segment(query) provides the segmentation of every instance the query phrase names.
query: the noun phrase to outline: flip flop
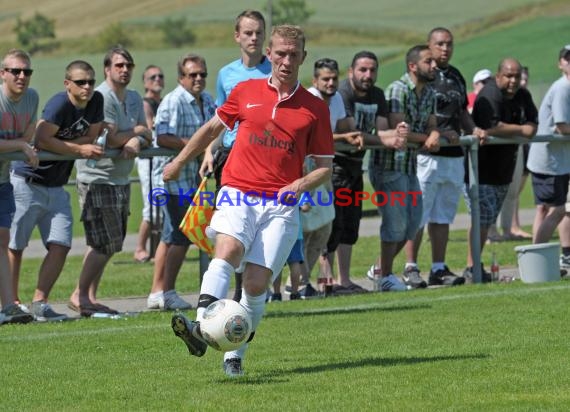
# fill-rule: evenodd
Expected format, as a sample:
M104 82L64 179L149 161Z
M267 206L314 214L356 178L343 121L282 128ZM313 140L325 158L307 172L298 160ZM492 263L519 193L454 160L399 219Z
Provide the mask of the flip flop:
M95 312L102 313L104 313L114 315L119 314L119 312L105 305L98 303L94 304L92 306L95 310ZM91 309L91 306L90 308L88 309Z

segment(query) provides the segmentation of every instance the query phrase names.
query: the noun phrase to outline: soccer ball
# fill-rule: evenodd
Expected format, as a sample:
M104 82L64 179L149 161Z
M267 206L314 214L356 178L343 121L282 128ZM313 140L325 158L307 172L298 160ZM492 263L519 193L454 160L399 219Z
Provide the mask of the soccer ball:
M203 316L203 320L200 321L200 329L202 336L208 345L219 351L230 351L238 349L246 342L250 335L252 326L252 322L251 318L243 306L236 302L230 299L221 299L210 304L206 309Z

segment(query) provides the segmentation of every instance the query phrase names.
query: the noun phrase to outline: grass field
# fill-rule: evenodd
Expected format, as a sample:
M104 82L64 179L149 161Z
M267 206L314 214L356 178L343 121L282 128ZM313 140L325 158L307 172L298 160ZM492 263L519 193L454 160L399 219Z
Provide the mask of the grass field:
M5 325L0 328L0 349L4 356L0 366L2 389L1 410L90 411L145 410L233 411L301 410L312 411L457 410L482 411L565 411L570 403L567 375L567 345L570 333L567 327L569 281L541 285L527 285L520 283L471 286L394 294L371 294L357 296L270 304L245 361L246 377L235 380L227 380L221 372L221 354L211 350L201 359L190 357L185 347L170 331L168 313L145 313L135 317L118 320L95 319L57 324Z

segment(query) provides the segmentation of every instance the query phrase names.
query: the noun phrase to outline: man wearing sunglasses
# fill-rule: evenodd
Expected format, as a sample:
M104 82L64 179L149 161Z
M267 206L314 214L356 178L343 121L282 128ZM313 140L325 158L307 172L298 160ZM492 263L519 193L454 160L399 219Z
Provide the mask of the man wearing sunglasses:
M97 312L112 314L117 312L97 302L96 293L106 265L114 253L121 251L126 233L127 221L129 213L130 189L129 176L134 166L134 160L141 148L151 144L152 134L146 123L142 99L138 92L126 88L130 82L135 65L131 54L121 46L114 46L106 54L104 60L105 81L96 88L104 97L104 122L108 132L106 147L113 149L122 149L118 158L101 158L92 168L87 164L87 160L76 160L78 189L82 211L81 219L83 222L88 246L78 284L70 299L70 308L80 311L82 315L89 316Z
M0 75L2 82L0 89L0 153L20 151L24 153L30 166L34 168L38 166L38 158L34 150L30 145L34 132L37 114L38 98L36 91L28 87L32 73L30 57L24 50L12 49L3 57L0 70ZM10 161L0 159L0 298L3 307L0 313L0 322L11 322L26 323L33 320L33 316L25 311L17 304L13 286L8 256L8 247L12 217L15 210L14 194L9 175Z
M155 120L157 140L159 146L181 151L199 128L214 116L216 107L213 97L205 91L207 74L206 62L203 57L193 54L188 54L180 59L177 66L178 76L178 86L171 92L166 95L159 106ZM162 272L162 308L159 301L158 308L169 310L189 310L192 306L178 295L175 290L176 280L190 244L189 239L179 230L179 226L190 204L188 200L193 197L193 190L198 187L198 176L199 164L195 159L184 166L178 179L163 183L169 194L168 201L163 209L163 224L161 240L156 253L154 279L159 278ZM147 306L154 307L150 304L153 299L148 299ZM157 297L157 293L153 293L152 298Z
M10 251L16 297L23 252L34 228L38 226L43 241L48 251L39 270L38 281L32 301L31 310L37 321L61 321L68 317L64 314L56 313L48 303L48 296L60 274L71 246L72 236L72 213L69 194L64 190L73 168L74 160L41 161L38 167L34 168L22 161L13 162L11 179L16 199L16 210L11 228ZM103 149L94 143L103 126L103 96L94 90L95 74L93 67L85 61L78 60L72 62L66 67L64 83L65 90L56 94L46 103L36 129L35 144L39 149L64 155L75 155L84 158L99 158L103 153Z

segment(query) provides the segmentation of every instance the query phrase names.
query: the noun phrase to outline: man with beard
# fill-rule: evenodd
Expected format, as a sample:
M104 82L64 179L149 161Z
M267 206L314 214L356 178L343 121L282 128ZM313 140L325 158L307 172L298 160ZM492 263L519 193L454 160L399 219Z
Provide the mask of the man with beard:
M454 220L463 186L464 174L463 148L459 146L451 147L443 147L436 153L419 153L417 159L417 174L422 192L423 212L420 228L415 239L408 242L405 247L406 263L402 277L407 285L413 288L421 288L427 286L420 274L417 262L425 225L427 224L432 248L432 265L428 281L429 285L459 285L465 283L465 278L456 275L444 264L449 234L449 226ZM442 138L451 143L457 143L462 130L482 138L486 133L475 126L467 110L467 96L465 80L459 71L449 63L453 54L453 37L450 31L441 27L429 31L428 44L436 64L435 77L428 85L435 90L437 126Z
M70 298L69 307L80 312L84 316L89 316L96 312L117 313L112 309L98 303L96 299L97 289L106 265L114 253L121 251L126 232L127 220L129 213L130 187L129 177L134 165L134 159L142 147L150 145L152 137L151 130L147 127L142 98L136 91L127 89L135 65L131 54L121 46L114 46L106 54L104 60L105 81L95 89L102 94L104 99L104 121L108 131L106 147L123 149L119 157L101 159L91 168L85 160L76 160L78 192L82 209L81 219L83 222L88 246L78 284Z
M416 236L422 216L422 201L419 182L416 173L416 166L418 147L409 147L401 150L383 149L373 151L370 161L370 179L376 191L386 193L404 193L409 194L403 202L386 202L378 208L382 216L381 233L381 253L380 270L382 277L378 288L383 291L404 291L407 287L392 273L393 260L408 240L412 240ZM398 80L390 84L387 90L389 112L388 117L390 127L395 128L411 142L424 144L421 149L429 151L439 151L440 133L436 130L437 122L435 114L435 91L427 84L434 79L436 63L428 46L418 45L410 49L406 55L407 72Z
M366 290L350 281L350 270L352 247L358 239L359 227L362 211L362 207L355 194L363 190L362 167L362 160L365 154L362 148L364 144L376 144L380 143L393 148L402 148L405 141L403 136L399 136L395 130L388 130L387 107L383 91L375 85L378 69L378 59L374 53L367 51L361 51L355 55L348 73L348 78L339 84L339 92L343 99L347 116L353 118L356 128L361 134L346 134L342 139L346 143L353 145L355 149L348 151L336 150L333 165L332 181L334 193L341 189L350 189L351 199L348 206L338 206L335 201L335 216L325 255L331 267L333 266L335 250L337 255L338 283L334 289L334 293L358 293Z

